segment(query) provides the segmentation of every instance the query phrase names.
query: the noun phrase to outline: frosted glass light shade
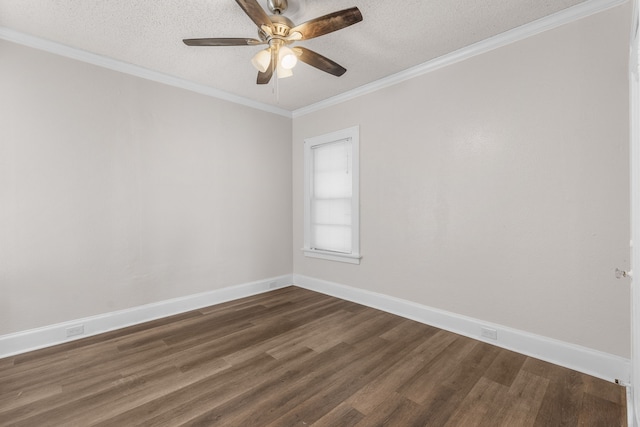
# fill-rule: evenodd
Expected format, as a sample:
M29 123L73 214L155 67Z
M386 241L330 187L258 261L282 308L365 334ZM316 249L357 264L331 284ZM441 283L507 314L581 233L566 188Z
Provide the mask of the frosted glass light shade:
M297 57L293 51L293 50L285 46L281 46L278 53L278 61L279 65L286 69L292 69L296 65L297 61Z
M292 70L282 67L280 62L279 61L277 68L277 78L284 78L292 76L293 74Z
M254 67L259 71L263 73L267 70L270 64L271 60L271 53L269 49L265 49L260 51L252 58L251 62Z

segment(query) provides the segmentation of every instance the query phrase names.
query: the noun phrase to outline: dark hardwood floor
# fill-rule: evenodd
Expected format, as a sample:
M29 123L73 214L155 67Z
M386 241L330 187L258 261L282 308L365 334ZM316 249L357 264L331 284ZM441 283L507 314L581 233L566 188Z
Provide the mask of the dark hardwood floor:
M0 426L172 426L183 425L214 426L451 426L626 426L625 392L623 387L461 336L363 306L299 288L291 287L0 360Z

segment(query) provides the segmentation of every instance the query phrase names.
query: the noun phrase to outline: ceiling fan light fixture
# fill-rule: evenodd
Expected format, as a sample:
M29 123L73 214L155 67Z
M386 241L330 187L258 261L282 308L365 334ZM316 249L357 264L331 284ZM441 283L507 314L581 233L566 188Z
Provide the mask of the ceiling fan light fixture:
M263 49L258 52L251 60L252 65L259 71L263 73L267 70L270 64L271 60L271 56L270 49Z
M293 73L292 69L282 67L280 63L278 63L276 71L278 79L285 78L289 77L293 75Z
M286 46L296 42L311 39L346 28L363 20L360 10L356 7L341 10L318 17L296 25L291 20L282 14L288 7L289 0L259 0L267 3L268 9L273 14L269 16L257 0L235 0L239 6L258 28L258 38L232 38L226 37L187 39L182 39L187 46L244 46L269 45L267 49L257 52L251 60L252 65L259 71L255 82L259 85L268 84L274 74L279 78L285 78L293 75L292 69L299 60L322 71L338 77L344 74L347 70L335 62L309 49L297 46L292 49Z
M297 62L297 57L293 50L286 46L281 46L278 53L278 63L282 68L291 70L295 66Z

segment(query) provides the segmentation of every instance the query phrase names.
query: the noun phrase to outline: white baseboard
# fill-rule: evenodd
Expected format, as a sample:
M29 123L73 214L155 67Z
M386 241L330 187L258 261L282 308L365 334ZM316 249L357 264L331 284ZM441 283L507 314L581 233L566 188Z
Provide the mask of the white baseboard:
M6 357L75 340L145 322L249 296L292 285L292 274L276 277L214 290L206 292L144 305L127 309L74 320L29 330L0 336L0 358ZM83 326L84 333L71 337L67 337L67 328Z
M630 383L631 365L630 360L614 355L554 339L452 313L390 296L302 275L293 274L293 285L368 306L491 344L606 380L626 385ZM481 327L491 328L497 330L497 340L481 337Z
M145 322L261 293L295 284L300 287L358 303L443 329L543 360L610 381L618 380L623 384L629 384L631 375L631 361L627 359L588 348L441 310L390 296L302 275L294 274L271 278L145 305L0 336L0 358L6 357L75 340ZM497 330L497 340L488 339L481 336L481 326ZM67 328L84 326L84 333L70 338L66 336Z

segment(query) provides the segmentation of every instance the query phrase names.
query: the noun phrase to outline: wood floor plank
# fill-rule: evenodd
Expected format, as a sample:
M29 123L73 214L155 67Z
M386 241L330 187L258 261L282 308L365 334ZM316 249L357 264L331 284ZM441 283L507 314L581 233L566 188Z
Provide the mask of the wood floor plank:
M500 384L510 387L521 369L527 357L521 354L506 350L502 350L487 369L483 376Z
M326 412L338 406L350 396L360 390L392 366L400 359L404 358L404 352L410 352L421 343L418 339L420 331L416 330L411 334L409 329L404 337L391 343L386 343L384 347L368 357L366 361L360 359L354 364L347 368L349 375L344 375L340 372L336 372L329 380L320 385L320 389L303 402L299 403L286 414L276 420L275 425L292 425L300 419L304 419L308 423L313 423L320 419ZM365 351L370 352L371 348L365 348Z
M459 426L494 426L495 422L494 418L499 412L500 406L507 396L508 388L501 384L493 381L482 376L475 385L459 405L458 408L444 426L446 427Z
M319 373L318 367L323 366L323 362L317 359L311 360L306 369L310 373L300 372L304 376L288 378L287 382L292 383L284 396L273 396L260 391L246 394L225 406L212 411L193 421L193 425L215 425L220 422L229 425L253 425L264 424L268 422L271 413L268 408L277 407L282 411L286 408L293 408L285 416L275 421L275 425L289 425L297 419L303 417L310 420L318 415L312 412L320 406L312 403L320 389L324 396L330 396L336 404L342 400L339 393L349 393L348 387L341 386L340 381L346 377L340 372L346 369L353 375L362 371L361 376L381 366L381 360L372 359L366 363L362 363L364 354L375 354L384 359L383 349L388 346L385 341L376 337L379 332L385 329L379 329L381 322L385 322L390 326L398 320L392 319L382 313L376 312L374 318L370 318L371 334L361 334L366 338L348 347L355 349L338 358L334 357L323 357L324 363L329 363L331 367L328 378L325 372ZM252 407L252 413L246 414L246 406ZM323 407L324 412L328 408L326 398ZM340 365L344 362L349 363L349 367ZM402 348L409 343L401 343ZM267 384L267 388L272 388L272 384ZM344 358L347 354L351 358ZM247 405L248 400L252 405Z
M365 416L345 402L343 402L327 413L314 423L314 427L336 427L334 426L349 427L356 426Z
M399 388L398 392L406 397L419 404L426 404L433 394L433 389L430 385L443 383L449 377L454 374L461 361L471 352L478 343L464 337L458 336L452 336L453 340L449 345L445 347L432 359L423 366L419 372Z
M429 361L438 354L438 339L442 337L452 340L456 338L451 334L439 334L435 332L430 339L427 335L426 340L422 342L386 371L381 373L375 378L347 399L346 401L356 409L364 414L369 414L373 411L391 395L395 395L396 390L413 378ZM441 346L451 341L445 340L440 340Z
M62 387L58 385L45 384L39 387L26 390L17 391L14 393L4 393L0 399L0 407L7 411L18 407L27 406L59 394L62 392Z
M372 411L357 424L356 427L377 426L404 426L421 425L416 423L416 418L418 418L422 410L421 406L401 395L397 393L392 393Z
M357 317L353 314L346 311L340 311L318 319L306 325L301 327L296 331L286 336L277 337L265 343L267 347L265 351L277 358L295 348L307 347L312 348L307 344L316 343L314 350L317 352L325 350L343 341L334 339L339 335L339 329L348 328L366 320L367 318Z
M619 416L619 406L608 400L586 393L585 393L583 397L581 410L578 419L577 426L594 425L609 426L614 427L623 426L623 421L616 425L607 424L613 419Z
M583 403L584 392L582 387L583 383L583 376L576 372L563 368L559 369L553 368L560 373L557 376L553 377L546 391L534 425L542 427L554 423L559 426L573 426L578 425L579 416Z
M211 406L224 402L232 397L253 386L253 381L259 382L258 372L265 371L270 371L277 367L277 361L264 353L263 355L230 368L222 372L203 377L187 386L170 389L163 395L146 403L130 409L101 422L97 426L121 426L136 420L148 425L178 425L205 411Z
M590 376L583 376L582 379L584 384L585 392L609 401L616 403L626 398L626 389L614 383L605 382L605 383L598 379Z
M440 358L435 366L438 367L435 375L423 377L423 391L420 396L424 409L416 421L417 425L443 425L448 422L461 405L495 359L501 350L493 346L483 343L475 342L470 351L460 354L461 358L457 362L450 365L443 364L448 358ZM460 342L465 343L466 339ZM413 399L417 399L414 395Z
M0 360L0 426L115 426L134 425L157 426L201 425L284 426L305 425L328 426L560 426L624 426L626 421L625 389L615 384L371 308L296 287L287 287L52 347Z
M10 421L12 426L36 426L59 425L86 425L99 416L97 410L106 404L110 406L119 406L131 401L134 395L144 400L148 395L149 388L153 386L155 382L170 381L177 377L178 371L175 367L166 367L161 370L140 376L124 378L95 393L91 393L83 396L76 395L72 397L68 396L55 395L62 398L48 403L46 407L30 405L21 407L17 410L6 411L1 414L3 421Z
M532 426L540 409L544 395L549 383L547 379L520 369L508 392L508 396L501 402L502 407L499 413L494 417L495 423L506 427L515 426Z
M271 422L281 414L285 415L290 411L312 396L324 390L326 386L332 383L350 369L356 368L366 355L372 352L379 352L387 343L376 337L371 337L364 346L357 348L345 343L339 344L324 352L320 353L311 361L296 371L289 371L290 375L285 378L278 378L260 387L255 388L222 406L201 416L189 425L266 425ZM278 394L267 393L276 386L279 390ZM278 411L274 412L275 407Z

